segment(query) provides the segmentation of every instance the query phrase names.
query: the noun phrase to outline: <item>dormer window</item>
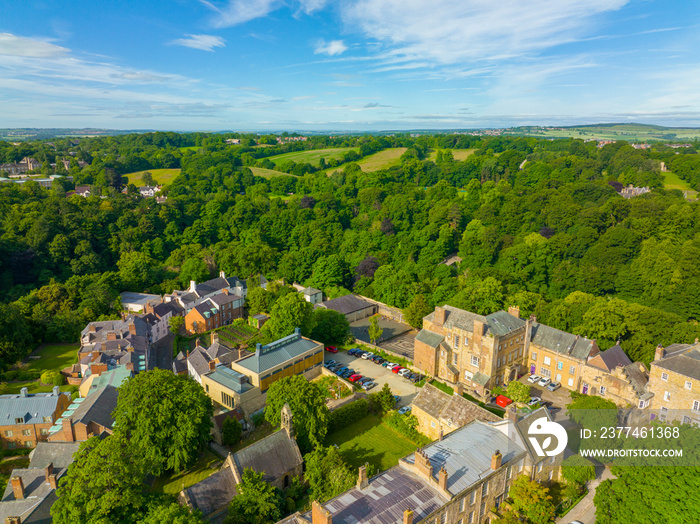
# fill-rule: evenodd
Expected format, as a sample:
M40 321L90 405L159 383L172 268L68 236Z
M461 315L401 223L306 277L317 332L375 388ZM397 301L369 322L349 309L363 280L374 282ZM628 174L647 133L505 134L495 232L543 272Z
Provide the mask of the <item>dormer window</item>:
M25 422L24 419L25 418L15 418L15 423L18 424L23 424Z

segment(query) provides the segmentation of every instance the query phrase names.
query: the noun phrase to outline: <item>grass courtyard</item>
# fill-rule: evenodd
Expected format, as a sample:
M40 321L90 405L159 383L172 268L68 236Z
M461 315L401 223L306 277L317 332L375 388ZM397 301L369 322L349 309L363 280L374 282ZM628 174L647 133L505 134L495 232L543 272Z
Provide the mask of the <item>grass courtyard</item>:
M188 470L171 475L157 478L151 487L151 491L156 493L173 494L177 494L183 489L193 485L207 478L218 471L221 463L223 460L208 450L203 450L200 454L196 463Z
M58 371L77 362L77 352L80 345L73 343L45 344L34 350L24 362L11 368L9 372L17 372L20 379L22 374L30 373L38 377L43 371ZM18 394L24 386L30 393L52 392L53 385L41 385L39 379L29 380L16 380L5 374L4 378L0 380L3 384L0 391L3 394ZM71 386L65 385L61 387L61 391L71 391Z
M418 446L394 430L383 424L379 416L369 415L355 423L326 436L325 445L337 445L341 454L353 468L357 468L367 463L373 465L377 471L383 471L392 467L397 464L399 459L415 451Z

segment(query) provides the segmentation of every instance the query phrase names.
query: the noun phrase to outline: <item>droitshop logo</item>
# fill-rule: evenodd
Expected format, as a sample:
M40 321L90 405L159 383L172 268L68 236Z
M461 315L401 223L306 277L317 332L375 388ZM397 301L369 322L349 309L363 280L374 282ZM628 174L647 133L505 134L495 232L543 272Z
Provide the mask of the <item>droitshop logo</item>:
M542 457L549 456L555 456L563 452L568 442L568 436L564 427L557 423L549 420L547 417L542 417L533 421L528 430L529 440L537 455ZM541 445L537 438L531 435L549 435L543 441ZM553 436L557 441L556 447L549 449L552 445L552 440Z

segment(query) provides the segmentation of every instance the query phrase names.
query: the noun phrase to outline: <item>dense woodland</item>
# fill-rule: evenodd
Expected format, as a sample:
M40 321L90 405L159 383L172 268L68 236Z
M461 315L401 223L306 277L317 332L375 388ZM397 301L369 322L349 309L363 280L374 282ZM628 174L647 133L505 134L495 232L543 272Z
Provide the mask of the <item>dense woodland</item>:
M46 191L34 183L0 185L0 365L5 369L42 341L75 341L87 321L113 317L119 311L118 293L125 290L164 293L221 271L244 278L261 273L319 287L333 297L352 291L420 314L446 303L484 314L514 304L544 323L598 340L603 350L618 340L633 360L651 361L655 345L694 341L700 334L700 203L687 201L679 190L664 191L660 162L700 190L700 157L694 147L638 150L621 141L598 149L595 142L458 135L410 136L311 137L308 141L277 145L273 136L156 133L82 139L57 139L15 145L0 141L0 163L32 156L47 165L69 157L75 185L89 184L104 197L65 196L73 185L61 183ZM164 191L168 198L165 204L118 192L125 183L124 174L141 170L178 167L183 170ZM319 166L289 162L276 167L269 157L290 151L353 146L342 159L323 160ZM390 147L408 147L395 167L364 174L355 160ZM624 200L615 189L629 183L653 187L651 194ZM253 175L248 165L293 173L267 179ZM464 259L459 267L442 265L441 261L454 252ZM456 161L450 149L475 149L464 161ZM242 145L225 145L225 138L241 137ZM80 170L77 160L91 163Z

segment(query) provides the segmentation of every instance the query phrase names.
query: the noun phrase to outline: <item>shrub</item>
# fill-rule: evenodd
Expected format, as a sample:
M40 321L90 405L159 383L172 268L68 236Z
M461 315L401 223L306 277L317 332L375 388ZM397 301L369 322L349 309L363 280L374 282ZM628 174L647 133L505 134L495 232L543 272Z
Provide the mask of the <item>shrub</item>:
M56 386L60 386L64 384L65 379L61 373L57 371L46 371L41 374L40 380L43 384Z
M4 380L8 381L12 381L16 380L18 373L18 371L13 370L11 371L6 371L4 375Z
M265 420L265 416L264 411L262 411L252 415L252 420L255 427L257 427L261 425Z
M417 431L418 421L414 415L400 415L397 411L392 411L384 417L384 423L391 428L395 430L416 444L420 446L428 444L430 440L419 432Z
M369 410L369 402L365 399L359 399L359 400L352 402L333 411L330 414L328 426L328 433L330 433L354 423L367 415Z

